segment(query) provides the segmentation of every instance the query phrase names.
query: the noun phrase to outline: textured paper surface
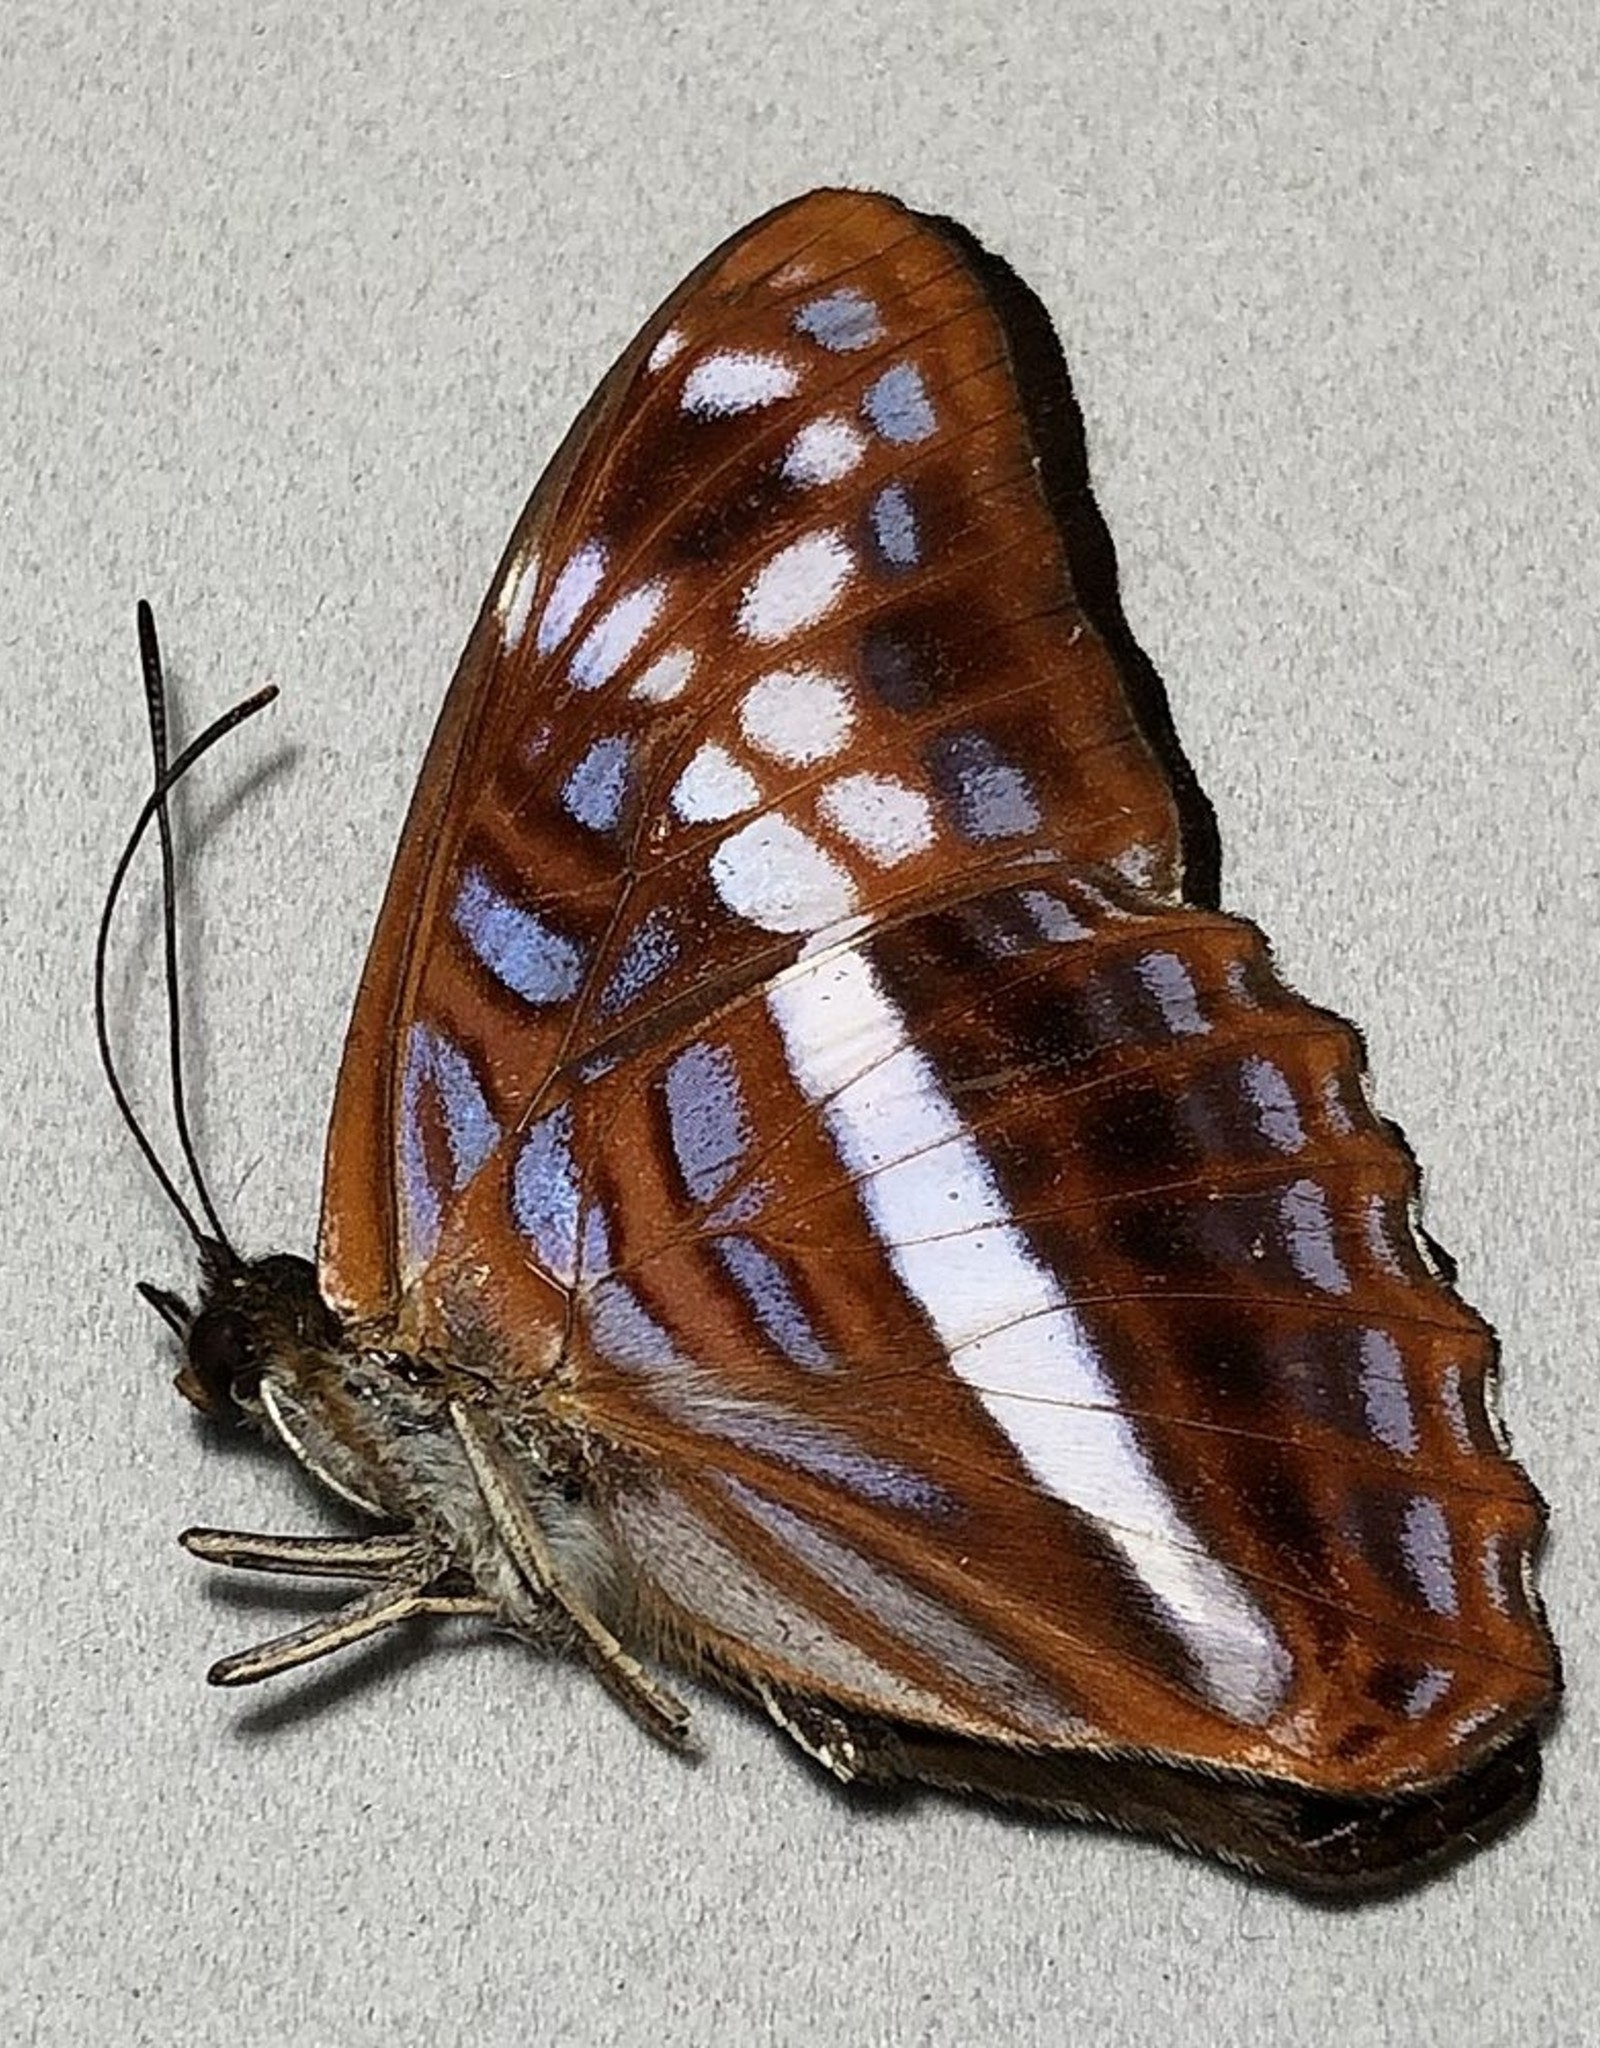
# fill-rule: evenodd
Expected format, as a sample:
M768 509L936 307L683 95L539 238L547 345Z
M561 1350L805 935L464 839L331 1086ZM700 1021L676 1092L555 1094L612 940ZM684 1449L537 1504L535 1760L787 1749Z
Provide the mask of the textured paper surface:
M1595 748L1597 107L1592 16L1587 6L1039 5L247 6L11 3L0 26L10 113L0 170L5 812L6 1304L0 2037L55 2044L557 2044L1574 2043L1594 2037L1600 1443L1594 1373L1600 1206L1593 990L1600 961L1600 752ZM170 1390L168 1345L131 1282L191 1283L184 1243L116 1126L95 1072L87 978L100 890L145 776L131 606L157 603L186 730L268 679L285 699L204 771L189 794L183 904L201 1140L228 1215L248 1246L309 1249L332 1068L401 812L450 669L517 509L574 411L648 308L723 234L778 199L828 180L875 184L964 219L1031 279L1061 326L1134 621L1224 830L1226 901L1264 923L1292 980L1366 1028L1381 1106L1405 1125L1428 1171L1426 1219L1505 1338L1508 1421L1556 1516L1545 1581L1573 1692L1534 1822L1442 1883L1364 1912L1315 1911L1162 1849L932 1799L858 1811L753 1719L707 1699L698 1769L653 1751L583 1677L462 1633L345 1662L253 1698L208 1693L203 1665L299 1613L293 1594L216 1587L171 1541L188 1521L309 1529L334 1518L280 1463L212 1444ZM121 926L112 985L118 1042L153 1100L161 1065L147 889Z

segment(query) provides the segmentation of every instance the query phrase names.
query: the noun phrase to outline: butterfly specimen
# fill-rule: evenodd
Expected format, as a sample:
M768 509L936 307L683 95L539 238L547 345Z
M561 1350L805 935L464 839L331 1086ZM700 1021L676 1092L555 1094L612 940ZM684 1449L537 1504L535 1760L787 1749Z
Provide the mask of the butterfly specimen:
M706 1674L756 1704L840 1780L928 1782L1161 1833L1310 1889L1390 1885L1500 1828L1531 1801L1557 1663L1530 1581L1543 1508L1493 1419L1494 1341L1415 1226L1412 1160L1369 1103L1355 1031L1286 988L1257 929L1215 909L1216 844L1153 673L1124 626L1060 349L1039 303L963 230L870 194L820 191L745 228L692 273L624 353L556 456L516 530L444 707L408 817L350 1025L328 1143L318 1262L237 1254L199 1180L201 1248L201 1304L145 1290L185 1344L179 1388L211 1416L249 1418L379 1529L345 1538L188 1531L187 1548L215 1564L353 1581L347 1606L214 1668L221 1685L263 1679L425 1612L469 1613L582 1659L651 1732L676 1745L688 1728L668 1675ZM144 617L158 822L171 881L165 793L216 732L168 764L155 636Z

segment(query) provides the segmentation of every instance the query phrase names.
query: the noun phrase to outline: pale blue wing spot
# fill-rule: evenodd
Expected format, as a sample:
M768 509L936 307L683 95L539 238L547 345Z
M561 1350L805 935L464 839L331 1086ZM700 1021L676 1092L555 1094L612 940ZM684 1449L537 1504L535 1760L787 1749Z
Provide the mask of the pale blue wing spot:
M464 876L452 913L454 922L482 964L510 991L535 1006L557 1002L573 996L582 981L585 951L578 941L560 932L542 916L510 901L477 869Z
M452 1041L419 1022L410 1027L402 1086L400 1129L400 1161L407 1255L414 1262L426 1262L436 1248L441 1227L443 1193L428 1165L426 1131L430 1093L437 1103L451 1160L451 1193L459 1191L476 1173L500 1141L501 1132L466 1055Z
M1413 1685L1403 1703L1403 1710L1409 1719L1419 1718L1437 1706L1450 1691L1454 1682L1454 1673L1445 1667L1429 1665Z
M572 1151L573 1114L571 1104L565 1104L532 1125L519 1149L513 1173L512 1210L516 1226L543 1265L553 1276L571 1285L576 1277L580 1198L579 1175Z
M835 1362L799 1300L780 1262L755 1241L744 1236L726 1236L716 1239L716 1249L723 1266L744 1297L762 1330L793 1362L809 1370L830 1370Z
M1404 1375L1403 1357L1392 1337L1380 1329L1368 1328L1361 1333L1360 1344L1361 1363L1360 1378L1368 1424L1376 1438L1396 1454L1410 1456L1418 1449L1418 1435Z
M402 1234L408 1265L424 1265L437 1246L441 1220L441 1201L430 1172L423 1126L423 1097L431 1066L431 1034L419 1024L410 1033L403 1076L400 1127L400 1178L403 1213Z
M1062 899L1042 890L1025 890L1020 893L1019 900L1033 920L1041 938L1052 944L1062 944L1080 940L1090 935L1090 927L1081 920Z
M874 540L882 559L891 567L900 568L914 566L920 560L920 543L915 516L909 493L903 485L891 484L880 490L871 501L870 514Z
M930 776L952 810L958 830L970 841L983 842L1022 835L1036 830L1042 816L1024 773L1002 755L985 733L965 729L939 738L929 747L926 758Z
M442 1035L432 1034L432 1078L439 1095L453 1164L455 1189L460 1189L473 1177L498 1144L502 1134L467 1058L460 1048Z
M596 832L609 834L618 827L628 793L634 745L626 736L609 735L592 744L568 776L561 797L567 812L579 823Z
M774 1190L770 1181L750 1181L734 1187L731 1193L705 1219L707 1228L720 1230L732 1226L750 1223L759 1217L773 1198Z
M582 1269L586 1280L609 1271L612 1261L610 1231L607 1218L599 1203L592 1201L584 1211L582 1230Z
M1335 1246L1332 1215L1325 1190L1318 1182L1302 1178L1284 1190L1279 1205L1291 1263L1303 1279L1327 1292L1346 1294L1352 1285Z
M588 1333L598 1352L621 1368L652 1373L668 1373L683 1367L668 1331L646 1310L633 1290L619 1281L607 1279L584 1300Z
M853 289L843 289L805 303L794 315L793 326L831 352L853 352L869 346L883 336L884 329L878 308L865 294Z
M735 1394L683 1358L667 1329L645 1308L632 1288L608 1278L582 1299L588 1336L598 1352L619 1368L641 1374L649 1401L662 1413L706 1438L728 1442L870 1500L913 1513L946 1516L957 1506L947 1491L926 1475L863 1448L841 1428L818 1422L771 1403Z
M863 411L883 440L898 445L913 444L929 438L936 431L937 421L921 375L913 365L903 362L888 369L868 387L863 398Z
M592 540L584 542L565 563L555 578L536 633L536 648L541 655L547 655L564 639L597 592L605 571L608 552L600 542Z
M665 583L658 581L630 591L610 607L587 632L573 655L568 674L579 689L592 690L611 680L637 648L660 612L665 593Z
M1480 1560L1480 1569L1484 1588L1495 1607L1504 1614L1511 1611L1511 1587L1519 1583L1518 1548L1506 1533L1490 1532L1485 1538Z
M1428 1608L1435 1613L1454 1616L1459 1608L1450 1532L1445 1512L1437 1499L1427 1496L1414 1496L1405 1509L1401 1539L1407 1561Z
M691 1043L670 1064L663 1081L673 1145L682 1179L690 1197L701 1203L712 1200L731 1179L750 1141L750 1129L733 1054L726 1048L702 1042Z
M1210 1029L1201 1011L1196 989L1186 966L1178 956L1167 952L1152 952L1137 961L1136 971L1141 981L1157 1002L1168 1029L1176 1036L1203 1034Z
M1457 1448L1470 1455L1476 1448L1473 1429L1467 1413L1460 1367L1453 1362L1445 1366L1439 1382L1439 1401Z
M1290 1155L1303 1147L1305 1136L1294 1094L1284 1073L1276 1064L1257 1054L1241 1060L1239 1071L1240 1084L1255 1114L1259 1132L1277 1150Z
M678 960L680 949L669 910L659 905L642 918L629 934L600 998L600 1014L608 1019L631 1005Z
M868 1499L896 1508L922 1514L944 1514L954 1505L946 1491L932 1480L902 1464L878 1456L857 1445L841 1430L756 1403L729 1403L711 1420L700 1421L706 1431Z

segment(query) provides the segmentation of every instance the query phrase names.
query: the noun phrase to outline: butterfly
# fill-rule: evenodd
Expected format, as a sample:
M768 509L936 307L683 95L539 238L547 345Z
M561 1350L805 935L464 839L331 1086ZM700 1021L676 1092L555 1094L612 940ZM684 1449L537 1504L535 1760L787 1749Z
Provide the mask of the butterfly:
M183 1115L170 941L175 1099L199 1217L134 1127L201 1249L199 1306L144 1288L184 1346L177 1387L206 1414L257 1425L375 1528L351 1537L187 1531L186 1548L214 1565L351 1581L348 1604L212 1670L224 1686L267 1678L426 1613L471 1614L585 1663L646 1729L672 1746L691 1740L672 1674L708 1677L754 1704L839 1781L931 1784L1159 1834L1308 1890L1400 1883L1502 1827L1529 1805L1559 1674L1531 1577L1544 1511L1494 1416L1495 1341L1416 1222L1412 1158L1369 1101L1356 1031L1286 988L1256 927L1216 909L1216 836L1151 668L1126 628L1061 349L1039 301L963 229L868 192L818 191L752 223L699 265L627 348L561 447L515 530L444 706L407 819L351 1020L330 1126L317 1260L240 1255L206 1194ZM264 692L169 763L155 628L142 613L155 779L107 903L154 819L171 892L170 787Z

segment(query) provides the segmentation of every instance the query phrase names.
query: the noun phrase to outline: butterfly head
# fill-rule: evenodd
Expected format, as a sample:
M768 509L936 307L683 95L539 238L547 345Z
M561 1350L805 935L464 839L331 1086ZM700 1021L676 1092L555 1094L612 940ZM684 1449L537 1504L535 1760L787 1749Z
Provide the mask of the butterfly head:
M184 1358L173 1384L204 1415L216 1420L263 1419L263 1381L270 1375L299 1377L295 1364L333 1356L341 1348L341 1326L318 1290L314 1268L304 1259L282 1253L246 1262L219 1243L202 1243L202 1287L198 1306L192 1309L166 1290L144 1283L139 1291L183 1340Z
M385 1488L365 1481L382 1465L384 1445L397 1433L433 1429L442 1410L441 1376L420 1361L354 1345L320 1292L315 1268L303 1259L283 1254L249 1260L236 1251L220 1218L194 1145L183 1081L175 877L169 804L171 791L210 748L272 700L275 689L261 690L213 723L174 759L169 759L169 725L162 660L151 607L140 602L138 628L153 768L153 783L123 846L102 910L95 955L94 1014L102 1065L116 1108L200 1254L202 1283L197 1307L166 1289L142 1282L140 1292L182 1342L185 1357L174 1382L188 1401L211 1419L251 1421L270 1429L316 1474L359 1506L374 1507ZM159 831L162 855L162 912L173 1123L196 1201L191 1202L131 1102L112 1050L107 1001L108 946L115 909L134 856L152 825Z

